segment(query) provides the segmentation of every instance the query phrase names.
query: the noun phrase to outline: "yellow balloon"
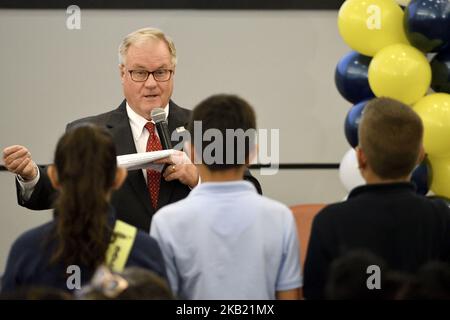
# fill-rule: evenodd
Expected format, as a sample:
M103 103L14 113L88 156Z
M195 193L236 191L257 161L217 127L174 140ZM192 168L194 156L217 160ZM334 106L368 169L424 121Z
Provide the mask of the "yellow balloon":
M414 105L413 109L418 113L422 120L424 125L424 146L426 153L435 158L450 158L450 94L442 93L435 93L422 98Z
M369 84L372 90L377 97L383 96L396 99L406 104L410 105L416 102L425 95L431 83L431 67L425 55L414 47L402 44L396 44L387 47L379 51L372 60L369 66L368 75Z
M431 164L432 173L431 176L431 183L430 188L436 195L448 198L450 198L450 158L438 158L428 157Z
M368 56L373 56L381 49L389 45L397 43L409 44L403 26L403 11L397 3L393 0L346 0L340 8L338 15L338 25L339 31L346 44L356 51Z
M396 1L399 5L406 6L404 7L408 6L411 1L412 0L396 0Z

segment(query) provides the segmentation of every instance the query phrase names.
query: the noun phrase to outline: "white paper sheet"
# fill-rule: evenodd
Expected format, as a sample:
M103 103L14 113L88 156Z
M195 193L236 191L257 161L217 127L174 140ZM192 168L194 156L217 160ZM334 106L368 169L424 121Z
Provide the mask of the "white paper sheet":
M154 161L170 156L174 152L171 148L170 150L163 150L150 152L130 154L125 155L117 156L117 165L125 168L128 170L146 169L150 168L158 171L162 171L164 164L153 164Z

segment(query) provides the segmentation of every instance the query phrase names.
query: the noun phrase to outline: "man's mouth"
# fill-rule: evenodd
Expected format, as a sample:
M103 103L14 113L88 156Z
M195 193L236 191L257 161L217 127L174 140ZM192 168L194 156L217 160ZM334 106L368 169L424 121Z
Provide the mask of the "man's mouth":
M148 99L152 99L158 97L158 95L145 95L144 97Z

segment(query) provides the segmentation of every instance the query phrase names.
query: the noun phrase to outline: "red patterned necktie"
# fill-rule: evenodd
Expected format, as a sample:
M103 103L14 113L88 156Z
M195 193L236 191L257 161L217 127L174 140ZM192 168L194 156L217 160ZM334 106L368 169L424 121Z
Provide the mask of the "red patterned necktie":
M160 186L161 173L155 170L147 169L147 184L150 195L150 198L154 209L158 208L157 207ZM162 150L161 142L156 134L155 130L155 126L152 122L148 122L145 126L149 133L149 137L147 143L146 150L147 152L154 151Z

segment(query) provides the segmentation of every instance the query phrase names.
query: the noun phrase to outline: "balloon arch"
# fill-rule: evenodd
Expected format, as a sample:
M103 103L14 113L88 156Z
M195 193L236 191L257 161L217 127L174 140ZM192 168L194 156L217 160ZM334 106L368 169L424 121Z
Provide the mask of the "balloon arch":
M376 96L392 97L412 107L422 119L424 126L424 146L427 156L425 161L414 170L412 179L416 184L420 193L427 194L430 190L437 196L449 199L450 195L450 0L345 0L338 13L338 26L341 37L352 50L339 60L335 72L335 83L340 94L353 105L348 111L345 121L345 135L352 149L348 150L340 164L340 178L347 191L364 182L359 172L353 148L358 145L358 124L367 101Z

